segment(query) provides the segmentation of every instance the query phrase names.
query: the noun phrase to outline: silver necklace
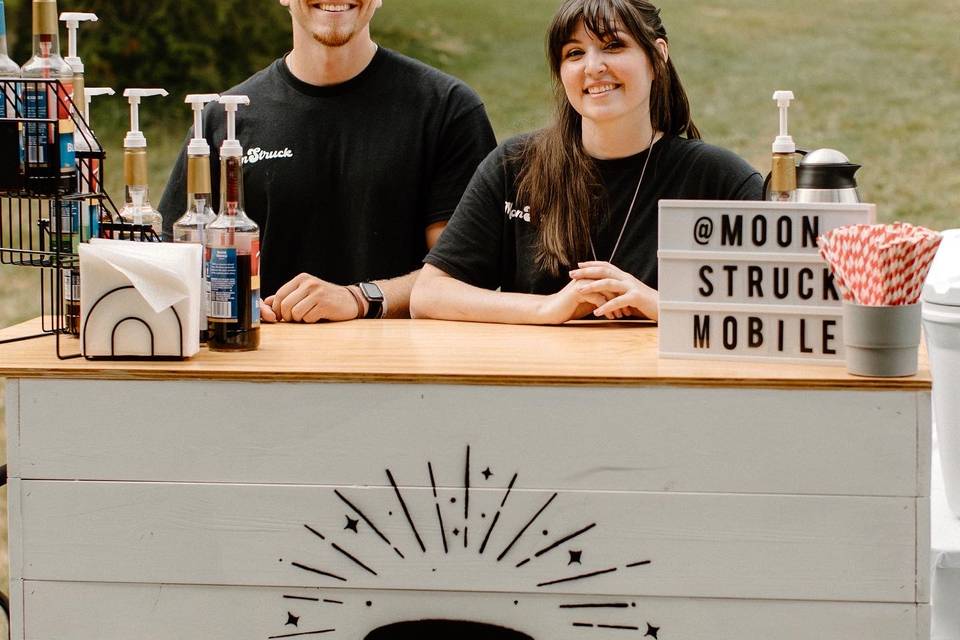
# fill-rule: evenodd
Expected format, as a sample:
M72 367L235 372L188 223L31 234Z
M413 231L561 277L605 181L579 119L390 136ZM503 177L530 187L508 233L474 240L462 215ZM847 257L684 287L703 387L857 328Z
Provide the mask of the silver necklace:
M612 263L630 219L651 155L652 157L654 140L656 136L656 131L654 131L647 149L647 153L635 191L626 216L610 256L607 262ZM591 233L589 238L591 253L594 261L598 261Z

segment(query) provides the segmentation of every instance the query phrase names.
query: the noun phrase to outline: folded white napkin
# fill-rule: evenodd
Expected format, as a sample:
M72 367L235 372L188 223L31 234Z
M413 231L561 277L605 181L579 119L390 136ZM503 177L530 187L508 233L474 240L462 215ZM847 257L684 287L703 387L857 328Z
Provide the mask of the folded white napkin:
M199 351L199 320L201 296L201 247L197 244L145 243L115 240L94 239L88 244L81 244L79 249L81 280L81 348L86 356L191 356Z

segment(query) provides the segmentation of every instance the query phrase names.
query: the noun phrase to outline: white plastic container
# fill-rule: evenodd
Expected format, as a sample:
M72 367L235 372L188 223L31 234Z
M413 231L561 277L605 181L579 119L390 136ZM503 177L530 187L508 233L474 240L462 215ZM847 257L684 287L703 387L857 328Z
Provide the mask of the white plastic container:
M933 379L933 413L936 426L947 500L954 514L960 517L960 395L958 391L960 387L960 228L943 232L944 237L924 286L922 316Z

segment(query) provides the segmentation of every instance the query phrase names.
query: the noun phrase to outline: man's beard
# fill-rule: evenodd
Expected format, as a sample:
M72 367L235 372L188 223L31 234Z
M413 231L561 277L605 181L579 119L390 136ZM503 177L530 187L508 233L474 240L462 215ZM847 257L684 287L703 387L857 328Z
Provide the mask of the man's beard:
M331 47L340 47L345 45L351 40L354 35L353 31L342 29L331 29L320 32L313 32L312 36L314 40L323 45Z

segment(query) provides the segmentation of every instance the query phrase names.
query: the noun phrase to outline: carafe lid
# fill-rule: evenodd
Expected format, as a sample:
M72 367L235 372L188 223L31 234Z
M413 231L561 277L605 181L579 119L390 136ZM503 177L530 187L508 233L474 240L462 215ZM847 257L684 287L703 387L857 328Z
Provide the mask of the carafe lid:
M827 148L822 148L808 153L804 155L800 163L805 166L814 165L823 165L850 164L849 158L843 153L835 149Z
M798 189L855 189L857 185L854 175L862 166L850 162L846 155L836 149L824 148L807 153L799 163L797 175Z
M942 240L929 272L923 288L923 300L930 303L949 306L960 306L960 229L953 229L942 232Z

